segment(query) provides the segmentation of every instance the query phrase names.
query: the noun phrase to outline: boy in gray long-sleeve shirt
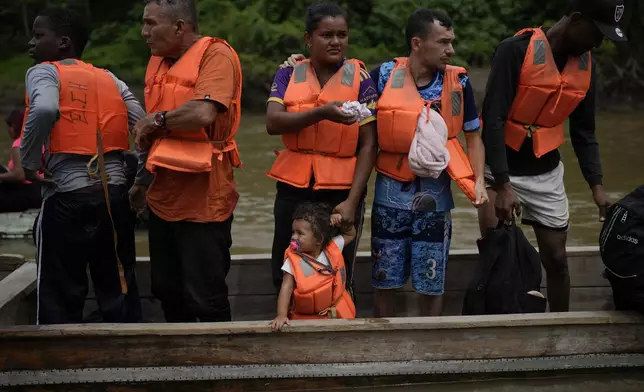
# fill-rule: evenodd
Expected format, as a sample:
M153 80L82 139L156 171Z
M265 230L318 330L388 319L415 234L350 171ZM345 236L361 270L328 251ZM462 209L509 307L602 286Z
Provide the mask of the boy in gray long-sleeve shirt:
M79 60L89 36L89 30L81 16L69 10L54 8L40 13L34 22L29 52L38 64L27 71L26 82L28 110L21 147L21 157L27 179L42 184L44 201L36 227L38 270L38 324L82 323L84 304L88 289L86 270L88 264L103 320L107 322L140 322L141 312L135 275L134 215L130 209L123 152L129 149L128 132L140 118L145 117L145 111L126 85L112 74ZM109 214L100 177L91 172L97 172L97 132L101 134L111 210ZM41 152L43 144L47 147L44 165L46 177L42 180L36 172L43 167ZM141 160L139 175L146 175Z

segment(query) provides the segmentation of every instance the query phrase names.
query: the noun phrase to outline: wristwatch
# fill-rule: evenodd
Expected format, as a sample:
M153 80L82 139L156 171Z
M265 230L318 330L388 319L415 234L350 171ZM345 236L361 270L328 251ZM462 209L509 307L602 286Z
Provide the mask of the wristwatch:
M165 127L166 121L166 115L167 111L160 111L162 112L158 112L154 115L153 122L156 127L161 128Z

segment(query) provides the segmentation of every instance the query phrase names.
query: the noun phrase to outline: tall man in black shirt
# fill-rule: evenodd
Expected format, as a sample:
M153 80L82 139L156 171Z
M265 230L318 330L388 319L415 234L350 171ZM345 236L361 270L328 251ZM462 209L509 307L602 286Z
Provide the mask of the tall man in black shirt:
M602 184L602 174L598 146L595 136L595 71L590 50L600 45L604 37L616 41L627 40L618 24L624 12L624 0L569 0L566 14L550 29L529 29L503 41L496 49L483 107L483 138L486 150L487 178L490 185L490 203L479 210L479 221L482 233L488 228L496 226L499 219L507 221L522 213L523 223L533 225L543 264L547 274L550 311L568 311L570 284L566 255L566 244L569 221L568 203L563 180L563 168L557 148L563 141L563 122L569 116L570 136L583 174L590 187L602 222L609 202Z

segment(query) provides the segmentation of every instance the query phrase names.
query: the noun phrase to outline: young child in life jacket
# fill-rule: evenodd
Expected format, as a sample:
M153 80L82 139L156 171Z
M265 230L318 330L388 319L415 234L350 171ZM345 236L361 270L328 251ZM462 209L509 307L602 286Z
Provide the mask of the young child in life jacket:
M355 306L350 295L345 289L346 273L341 249L355 239L356 233L354 225L343 220L341 214L332 214L329 205L306 202L297 207L293 218L291 244L285 253L285 260L282 268L284 276L278 299L278 315L270 324L274 331L279 331L285 324L290 325L289 319L298 319L355 318Z

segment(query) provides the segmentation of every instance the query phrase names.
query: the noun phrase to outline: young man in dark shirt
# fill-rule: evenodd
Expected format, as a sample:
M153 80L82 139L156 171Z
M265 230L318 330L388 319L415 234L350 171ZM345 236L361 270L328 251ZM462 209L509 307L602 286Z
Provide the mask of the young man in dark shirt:
M491 203L478 211L481 232L496 226L499 220L507 221L522 213L523 223L533 225L546 274L551 311L567 311L569 307L569 278L566 255L566 243L569 220L568 202L563 183L563 167L557 147L563 140L563 120L569 116L571 140L583 174L590 187L602 222L609 202L602 184L602 172L595 132L595 69L589 51L599 46L605 37L614 41L627 40L618 24L624 12L624 0L569 0L566 15L549 29L529 30L503 41L496 49L483 107L483 139L485 144L487 169L486 176L491 187L490 194ZM546 103L536 101L534 91L546 77L556 81L548 87L550 94ZM549 127L557 130L549 141L552 148L544 148L535 134ZM517 128L527 136L522 143L510 142L508 128ZM556 112L562 121L557 126L538 120ZM528 124L518 119L530 116L523 114L537 111L537 121ZM582 87L574 91L569 82Z

